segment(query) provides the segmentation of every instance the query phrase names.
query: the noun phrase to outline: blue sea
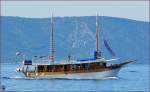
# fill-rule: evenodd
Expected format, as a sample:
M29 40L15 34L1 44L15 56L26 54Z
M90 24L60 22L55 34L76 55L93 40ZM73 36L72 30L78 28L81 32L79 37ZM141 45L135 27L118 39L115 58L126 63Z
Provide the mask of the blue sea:
M143 64L132 64L125 66L127 67L122 68L118 75L119 76L114 78L98 79L82 80L81 78L80 80L74 79L28 79L20 75L21 74L15 71L18 66L18 64L2 63L1 66L1 81L2 85L5 85L6 89L6 91L19 91L17 92L26 91L30 91L35 92L39 91L43 92L48 91L61 91L59 92L66 91L107 91L144 91L145 92L149 91L149 65Z

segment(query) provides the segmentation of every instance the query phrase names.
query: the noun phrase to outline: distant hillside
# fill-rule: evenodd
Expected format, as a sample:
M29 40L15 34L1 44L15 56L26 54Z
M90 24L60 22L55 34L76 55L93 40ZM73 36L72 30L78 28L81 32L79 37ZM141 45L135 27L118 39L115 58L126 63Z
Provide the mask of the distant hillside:
M26 54L26 57L30 58L35 55L48 55L49 51L50 29L50 18L31 18L9 17L3 17L5 16L1 17L2 28L1 32L2 38L2 58L3 62L15 62L18 57L17 58L15 54L18 50L19 51ZM111 47L117 55L119 57L123 59L131 58L139 60L138 61L138 63L144 63L148 62L148 22L144 22L126 19L121 18L109 17L104 16L99 18L100 26L100 47L102 51L104 57L109 59L112 58L104 46L103 41L103 37L105 36L107 38L109 43ZM56 17L55 20L54 28L55 32L55 46L56 56L57 60L66 59L69 54L70 54L76 59L86 58L93 57L93 53L95 49L95 29L96 31L95 22L95 18L94 16L90 16L88 17Z

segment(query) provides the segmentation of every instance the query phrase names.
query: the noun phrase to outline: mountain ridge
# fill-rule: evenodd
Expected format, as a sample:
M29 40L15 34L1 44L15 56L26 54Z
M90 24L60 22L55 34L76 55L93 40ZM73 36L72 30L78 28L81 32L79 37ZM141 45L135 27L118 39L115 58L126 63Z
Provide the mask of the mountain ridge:
M51 17L52 16L48 17L37 18L31 17L17 16L0 16L4 18L5 17L9 18L7 17L12 18L17 18L30 19L43 19L41 20L46 19L50 19ZM118 19L129 20L134 21L141 22L150 23L148 21L136 20L137 19L124 18L120 17L106 16L98 16L101 17L105 17ZM62 16L57 16L54 18L76 18L89 17L96 17L94 16L66 16L60 17Z
M50 28L50 18L35 18L29 18L7 17L2 16L1 18L2 28L2 56L4 57L8 57L17 58L14 54L18 51L25 53L29 57L36 55L47 55L49 54L49 50ZM127 58L133 58L139 60L138 63L142 63L144 62L139 62L144 58L148 59L148 22L143 22L134 20L102 16L99 17L100 35L101 35L100 40L101 47L103 54L104 57L108 58L112 58L104 46L103 42L103 37L106 36L110 45L115 52L120 57L124 59ZM85 17L56 17L55 19L55 23L54 27L56 32L55 33L55 43L56 57L59 59L57 60L66 59L68 54L71 54L75 59L80 58L93 57L93 53L95 49L95 17L93 16L87 16ZM131 52L126 53L131 48ZM5 59L2 61L11 61L9 60ZM126 44L130 44L130 46L126 46ZM143 63L147 62L149 61L143 61L145 62ZM80 53L85 53L83 54Z

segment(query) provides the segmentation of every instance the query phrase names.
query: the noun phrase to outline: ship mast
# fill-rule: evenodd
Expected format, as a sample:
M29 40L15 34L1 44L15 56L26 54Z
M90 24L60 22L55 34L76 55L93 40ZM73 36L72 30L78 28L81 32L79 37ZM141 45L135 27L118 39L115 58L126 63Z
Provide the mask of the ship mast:
M50 55L49 58L53 63L54 61L54 25L53 18L53 14L52 12L51 21L51 42L50 49L51 47L50 51Z
M101 56L101 52L99 48L99 24L98 17L99 15L97 13L96 20L96 59L100 58Z

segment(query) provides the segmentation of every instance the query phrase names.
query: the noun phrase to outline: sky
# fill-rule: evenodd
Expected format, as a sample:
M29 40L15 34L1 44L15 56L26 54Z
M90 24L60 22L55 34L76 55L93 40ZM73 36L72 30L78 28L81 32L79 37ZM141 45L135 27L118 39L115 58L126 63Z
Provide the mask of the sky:
M44 18L51 17L51 13L53 12L53 15L57 17L72 16L95 16L97 12L101 16L108 16L125 18L143 21L149 21L149 2L147 1L1 1L1 16L16 16L34 18Z

